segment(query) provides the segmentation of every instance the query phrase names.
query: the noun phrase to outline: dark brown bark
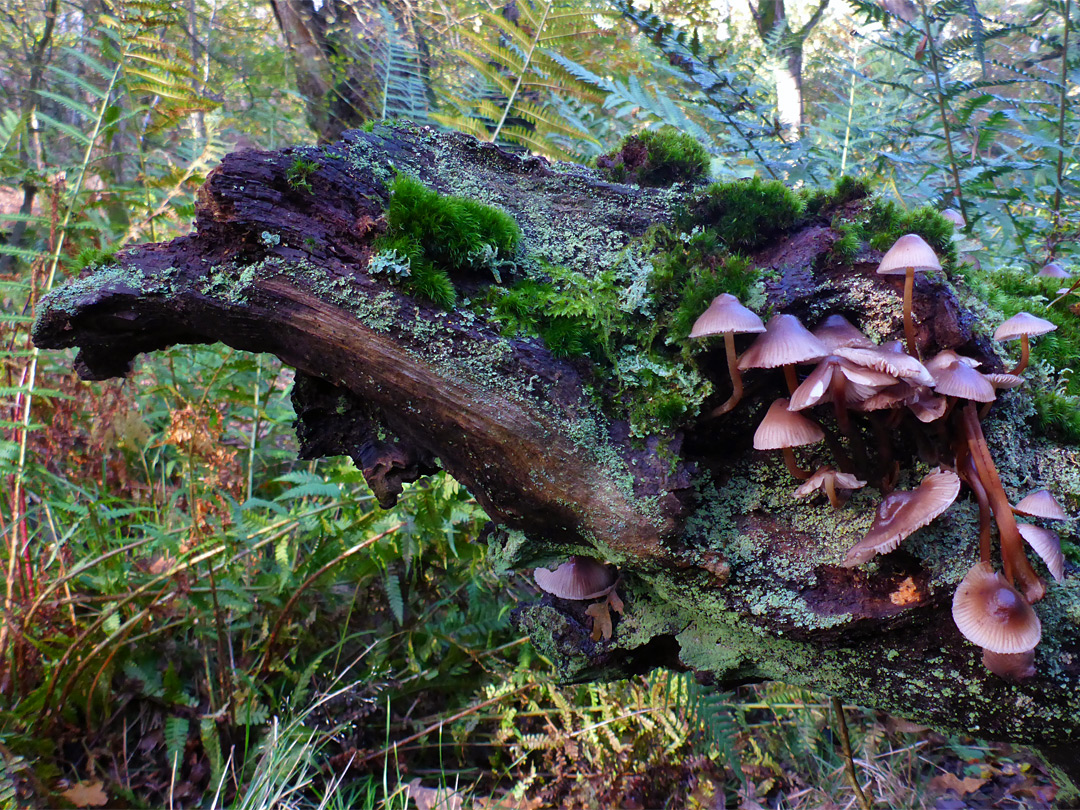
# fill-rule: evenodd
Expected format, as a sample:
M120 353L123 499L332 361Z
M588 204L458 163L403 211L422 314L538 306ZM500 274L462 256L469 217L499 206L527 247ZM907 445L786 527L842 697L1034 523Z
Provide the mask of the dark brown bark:
M75 368L91 380L125 374L136 355L179 343L222 341L241 350L272 352L302 373L295 396L304 455L351 454L383 504L391 503L402 484L442 466L469 487L491 517L490 549L497 563L519 569L575 552L618 564L626 606L611 640L592 642L584 604L547 599L518 609L518 620L568 679L616 677L658 666L688 668L723 686L770 678L808 685L941 728L968 729L984 737L1064 745L1080 737L1080 647L1076 631L1080 594L1075 578L1052 586L1038 609L1046 629L1034 678L1017 687L983 670L979 649L961 639L948 609L954 585L978 556L978 513L969 497L900 549L859 570L839 567L845 550L866 527L880 493L863 489L842 509L795 500L779 454L754 453L749 443L756 422L784 385L780 374L748 374L745 399L721 420L686 420L667 434L632 440L627 424L607 416L618 408L588 392L610 393L586 362L555 359L537 340L505 338L479 311L435 309L364 271L383 217L392 170L406 171L441 191L471 192L515 215L530 253L595 273L654 223L668 221L680 195L607 183L582 167L554 169L541 159L514 156L466 137L378 127L327 148L231 154L200 192L196 233L169 243L134 247L120 254L118 266L54 292L40 310L33 337L41 348L79 347ZM902 335L899 283L873 273L878 255L868 252L853 266L836 266L828 256L836 235L824 221L809 221L752 259L774 276L767 289L770 305L810 320L836 310L882 335ZM999 403L986 428L1005 481L1042 479L1065 486L1077 450L1033 437L1018 394ZM1000 367L981 325L960 305L948 281L920 279L915 288L916 335L923 350L952 346ZM908 419L886 429L907 476L914 477L918 446L941 445L936 429ZM703 414L728 396L723 345L700 359L718 390ZM285 175L296 156L318 162L310 192L290 186ZM462 291L479 294L486 282L460 277ZM800 449L801 459L823 461L826 450Z

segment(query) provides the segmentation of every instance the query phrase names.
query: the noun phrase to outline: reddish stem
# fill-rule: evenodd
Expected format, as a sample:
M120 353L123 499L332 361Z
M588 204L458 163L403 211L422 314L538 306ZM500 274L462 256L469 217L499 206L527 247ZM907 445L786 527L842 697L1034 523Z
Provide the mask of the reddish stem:
M789 391L789 396L794 394L799 385L794 364L785 364L783 367L786 381Z
M991 558L991 511L985 488L979 476L971 455L965 446L957 461L959 471L966 482L973 492L979 507L980 543L980 562L990 562Z
M783 455L788 468L793 476L800 480L806 480L810 478L811 472L800 469L792 448L782 448Z
M913 294L914 268L910 267L906 270L904 289L903 306L904 325L907 353L918 360L919 356L916 344L916 340L912 309L913 305Z
M742 398L743 388L740 372L737 365L737 358L735 350L734 333L724 333L724 338L728 367L733 389L730 398L711 412L710 416L719 416L727 413L733 409Z
M1021 358L1017 365L1007 373L1014 375L1019 375L1025 370L1028 365L1030 357L1030 348L1028 335L1022 333L1021 338Z
M985 489L999 532L1003 567L1007 580L1018 587L1031 604L1037 601L1045 594L1045 586L1032 568L1025 554L1023 540L1018 530L1010 504L991 456L973 403L968 402L963 408L962 423L971 456L980 479Z

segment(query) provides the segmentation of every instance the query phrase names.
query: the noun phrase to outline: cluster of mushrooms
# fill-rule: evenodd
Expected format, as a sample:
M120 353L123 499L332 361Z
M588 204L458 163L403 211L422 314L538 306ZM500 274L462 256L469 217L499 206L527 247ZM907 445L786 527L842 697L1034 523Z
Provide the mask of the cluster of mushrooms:
M789 395L773 402L754 434L755 450L781 450L791 474L802 482L793 495L802 499L822 490L836 509L843 505L841 493L867 485L856 474L872 475L862 434L851 422L851 413L879 412L871 422L881 438L910 413L941 438L936 467L911 491L893 491L898 471L888 440L878 442L878 484L885 495L867 535L848 551L842 565L852 568L897 548L902 540L941 515L959 495L962 482L968 486L979 506L980 561L969 570L954 595L952 613L957 627L967 639L983 648L983 664L1005 679L1020 680L1034 674L1034 650L1041 638L1041 623L1031 605L1043 597L1046 587L1025 554L1025 541L1038 554L1055 580L1062 580L1064 559L1057 533L1033 523L1017 523L1016 514L1044 520L1066 520L1070 518L1047 490L1038 490L1011 506L980 426L999 390L1019 386L1030 355L1029 338L1056 329L1053 323L1023 312L1003 322L993 334L996 341L1020 340L1021 356L1015 367L1003 375L978 371L979 361L947 350L925 360L918 352L912 311L914 273L942 269L931 247L916 234L901 237L880 261L878 274L904 274L903 316L905 340L877 345L842 316L829 315L811 333L791 314L776 314L767 324L730 294L719 295L695 323L690 338L723 335L732 387L732 396L708 415L719 417L734 409L743 395L742 372L752 369L782 369ZM621 613L615 571L598 561L578 555L554 570L537 568L533 576L542 589L564 599L606 599L588 609L594 620L593 639L611 637L610 606ZM808 471L799 466L794 448L827 440L836 464ZM851 455L835 434L801 412L816 406L830 408ZM1003 573L996 572L992 563L992 522L997 523ZM759 333L742 356L736 355L735 334ZM796 367L811 364L815 367L801 380Z

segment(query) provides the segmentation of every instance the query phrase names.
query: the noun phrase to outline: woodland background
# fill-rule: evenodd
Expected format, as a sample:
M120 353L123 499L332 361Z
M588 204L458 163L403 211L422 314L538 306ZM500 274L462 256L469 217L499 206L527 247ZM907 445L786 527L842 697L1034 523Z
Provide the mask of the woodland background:
M297 462L289 374L273 357L243 354L218 346L187 346L145 357L125 381L80 383L66 354L38 353L28 339L36 300L130 242L165 240L189 232L197 186L227 151L333 140L342 130L387 117L458 130L553 158L587 162L614 150L627 134L670 126L693 135L709 151L713 178L772 177L794 186L825 187L854 174L903 208L929 204L961 210L970 224L957 235L972 258L964 274L989 303L1025 295L1044 305L1056 293L1032 274L1052 258L1069 267L1078 235L1075 146L1079 133L1075 10L1068 1L810 2L673 2L652 7L519 0L506 6L463 0L388 3L282 0L0 3L0 405L0 518L4 619L0 632L0 806L261 807L544 807L851 807L828 697L776 683L719 693L667 671L620 683L564 687L508 619L515 602L537 596L528 578L490 572L484 561L483 514L466 491L444 475L411 486L395 508L382 511L349 460ZM866 793L887 807L1049 807L1057 790L1032 754L964 737L949 738L853 706L848 720ZM1080 441L1080 416L1068 337L1078 334L1071 294L1049 311L1065 338L1047 340L1042 357L1055 386L1035 393L1040 416L1065 440Z

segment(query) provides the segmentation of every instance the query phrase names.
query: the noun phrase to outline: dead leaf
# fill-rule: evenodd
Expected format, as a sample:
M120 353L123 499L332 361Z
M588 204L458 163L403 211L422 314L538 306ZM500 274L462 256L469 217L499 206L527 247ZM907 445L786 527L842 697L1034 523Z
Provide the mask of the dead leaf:
M464 799L461 793L444 788L431 788L422 786L420 778L416 777L406 787L405 794L414 800L419 810L462 810Z
M586 609L586 613L593 618L593 624L591 636L593 641L599 641L601 637L605 640L611 639L612 633L612 622L607 601L593 603Z
M962 779L951 773L943 773L931 779L929 785L931 789L943 793L948 790L952 790L961 796L974 792L984 785L988 780L975 777L966 777Z
M77 807L104 807L108 802L107 796L103 789L103 784L100 780L92 782L80 782L60 794Z
M608 594L607 601L610 606L617 614L622 615L624 610L624 603L614 589Z
M511 793L497 797L481 797L474 800L473 810L538 810L545 805L543 799L526 797L516 798Z

